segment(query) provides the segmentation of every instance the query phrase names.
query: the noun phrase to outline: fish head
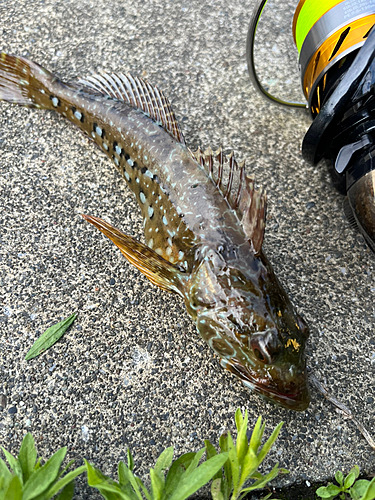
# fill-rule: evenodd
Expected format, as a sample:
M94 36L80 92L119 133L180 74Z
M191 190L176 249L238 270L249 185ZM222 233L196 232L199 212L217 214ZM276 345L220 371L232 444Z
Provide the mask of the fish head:
M302 412L309 406L309 394L307 382L306 364L304 354L308 328L302 317L295 312L286 293L277 279L268 261L262 252L258 257L250 253L248 257L228 259L215 249L205 249L192 272L186 299L186 307L193 318L201 335L221 359L222 366L234 373L243 381L244 385L267 399L286 408Z

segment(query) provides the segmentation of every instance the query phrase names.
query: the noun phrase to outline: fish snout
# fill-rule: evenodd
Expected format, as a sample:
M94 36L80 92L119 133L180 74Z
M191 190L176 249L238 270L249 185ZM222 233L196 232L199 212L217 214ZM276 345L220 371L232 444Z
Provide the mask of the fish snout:
M267 331L253 335L250 342L254 354L258 360L265 364L274 364L278 356L282 349L282 345L278 337L278 333L276 328L271 328L267 330Z

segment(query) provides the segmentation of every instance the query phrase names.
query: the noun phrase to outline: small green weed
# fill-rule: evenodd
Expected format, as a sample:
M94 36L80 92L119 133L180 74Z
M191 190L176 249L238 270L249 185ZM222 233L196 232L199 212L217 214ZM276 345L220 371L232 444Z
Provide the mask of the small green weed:
M345 478L341 471L336 472L335 478L339 486L337 486L331 483L327 486L318 488L316 494L321 498L328 500L336 498L337 496L342 500L349 498L353 500L375 500L375 477L371 481L363 479L361 480L357 480L359 476L359 468L356 464L351 470Z
M42 500L49 500L62 490L57 498L59 500L72 500L74 492L74 478L86 470L86 466L82 466L68 473L64 474L74 461L69 462L65 468L60 468L67 451L66 447L61 448L43 465L41 465L41 458L37 459L37 453L32 435L28 432L23 439L19 453L18 458L13 457L8 451L2 448L7 461L10 467L11 472L7 467L4 461L0 457L0 500L29 500L33 499Z
M228 452L229 458L224 465L224 470L219 470L214 477L211 488L211 492L213 500L235 500L244 498L248 492L258 489L264 488L268 483L280 473L287 473L288 471L278 468L278 462L268 474L264 475L258 472L258 468L265 458L279 435L283 422L277 425L271 435L261 449L260 446L265 427L265 423L262 424L262 419L260 416L254 428L249 443L247 439L248 423L248 414L246 409L244 417L238 408L235 414L237 432L237 440L235 444L230 433L223 434L220 438L219 443L221 453ZM205 444L208 458L216 455L216 448L206 439ZM244 484L251 480L254 480L252 484L244 488Z

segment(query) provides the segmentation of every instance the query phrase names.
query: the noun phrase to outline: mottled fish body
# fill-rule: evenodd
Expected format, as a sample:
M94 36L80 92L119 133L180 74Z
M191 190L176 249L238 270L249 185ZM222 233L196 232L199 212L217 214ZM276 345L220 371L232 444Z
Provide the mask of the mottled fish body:
M182 296L188 311L202 336L220 357L223 366L237 375L248 388L285 407L303 411L309 404L304 351L308 330L302 319L294 310L262 250L265 222L266 200L264 192L254 190L253 179L245 175L244 165L238 165L233 155L226 159L221 151L192 152L188 149L171 107L162 92L141 79L119 73L98 75L66 84L40 66L26 59L3 54L0 59L0 99L26 106L53 109L77 125L112 159L133 192L141 208L144 224L146 245L124 234L103 220L90 216L84 216L118 246L125 257L158 286ZM229 163L228 178L224 183L224 163ZM214 175L214 165L218 165L218 173Z

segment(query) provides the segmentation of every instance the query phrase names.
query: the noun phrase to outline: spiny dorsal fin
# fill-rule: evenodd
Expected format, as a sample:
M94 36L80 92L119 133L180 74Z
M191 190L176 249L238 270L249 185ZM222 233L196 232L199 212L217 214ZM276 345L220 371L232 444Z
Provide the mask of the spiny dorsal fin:
M262 189L254 190L254 178L245 174L245 162L237 163L233 151L227 156L223 152L221 147L214 153L210 147L204 152L199 148L192 155L205 170L231 208L236 211L238 217L242 224L245 234L248 238L256 254L261 250L264 235L266 211L266 194ZM228 170L227 182L224 181L224 174ZM217 171L216 176L214 171Z
M91 93L105 95L115 99L123 101L133 107L142 111L160 125L177 140L185 145L185 140L170 103L161 90L139 77L134 77L129 73L125 75L122 73L104 73L102 74L92 75L78 81L74 86Z

